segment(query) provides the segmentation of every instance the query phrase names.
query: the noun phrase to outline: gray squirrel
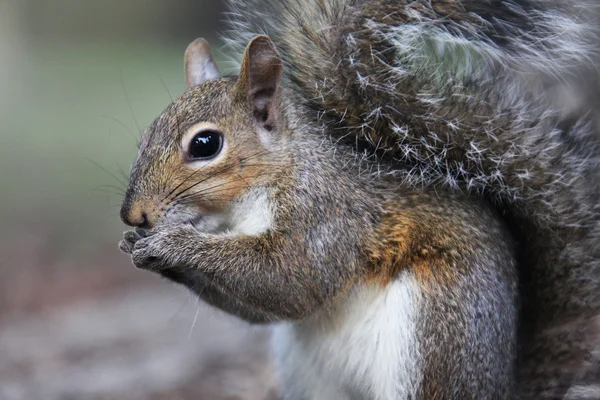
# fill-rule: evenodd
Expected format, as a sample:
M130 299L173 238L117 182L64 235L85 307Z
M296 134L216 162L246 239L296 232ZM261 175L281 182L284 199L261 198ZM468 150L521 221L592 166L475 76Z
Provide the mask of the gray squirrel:
M286 399L493 398L597 398L600 375L596 332L600 302L598 184L598 101L596 4L582 1L497 1L254 0L232 2L230 44L245 51L239 76L221 77L204 40L194 41L186 52L186 74L189 90L171 105L145 132L121 212L124 222L140 228L126 233L120 246L136 264L189 287L208 302L252 322L280 322L275 335Z

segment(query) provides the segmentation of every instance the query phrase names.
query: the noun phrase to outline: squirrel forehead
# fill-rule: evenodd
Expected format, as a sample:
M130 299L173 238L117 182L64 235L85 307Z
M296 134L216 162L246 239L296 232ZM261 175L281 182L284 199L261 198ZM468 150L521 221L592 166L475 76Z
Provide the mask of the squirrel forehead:
M211 122L215 123L232 115L236 108L234 102L233 92L235 85L235 80L228 78L222 78L203 83L186 91L182 96L173 102L161 116L162 122L172 125L176 123L178 130L184 130L200 122Z
M231 123L236 124L244 121L247 117L243 107L235 97L235 87L237 80L233 77L225 77L205 82L188 90L168 106L165 110L148 128L142 140L142 147L150 148L157 147L163 148L171 147L192 127L201 123L212 123L220 129L225 131Z

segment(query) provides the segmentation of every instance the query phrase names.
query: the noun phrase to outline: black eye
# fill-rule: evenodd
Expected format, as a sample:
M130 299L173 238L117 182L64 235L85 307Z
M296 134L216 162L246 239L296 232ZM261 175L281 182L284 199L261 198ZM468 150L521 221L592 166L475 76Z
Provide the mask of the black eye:
M189 148L189 158L193 160L212 158L220 152L222 147L222 135L218 132L209 130L205 130L196 134L190 143Z

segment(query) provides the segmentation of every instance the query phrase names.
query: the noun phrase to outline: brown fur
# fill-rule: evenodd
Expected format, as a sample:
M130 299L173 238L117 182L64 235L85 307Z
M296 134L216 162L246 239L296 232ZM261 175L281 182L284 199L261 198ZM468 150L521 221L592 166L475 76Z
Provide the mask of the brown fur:
M276 158L262 145L256 136L248 135L248 117L232 118L223 112L219 112L219 104L225 104L234 100L237 95L225 81L210 82L210 98L200 92L199 88L193 88L169 107L164 114L151 125L140 146L140 153L155 160L153 164L139 164L132 171L132 181L136 175L157 176L152 180L135 180L145 188L132 187L122 210L123 219L130 221L138 221L143 210L147 214L148 226L154 226L159 222L166 209L178 200L177 196L186 196L181 202L194 207L198 213L216 212L223 211L233 200L238 198L250 187L273 183L276 176L284 171L283 164L284 160L279 154ZM198 170L185 162L179 143L188 129L201 122L211 122L234 144L227 151L227 156L219 163L210 163ZM170 132L169 136L155 142L157 132ZM210 101L215 107L209 110L201 106L203 101Z
M155 229L127 232L120 246L138 267L151 270L190 288L206 301L251 322L286 321L299 322L333 310L347 299L354 288L375 283L384 293L387 286L405 272L416 278L419 299L415 338L421 350L418 367L423 377L414 391L419 398L510 398L514 385L516 325L516 282L513 246L497 217L487 206L464 195L399 187L395 179L386 179L386 166L357 157L351 148L325 140L322 131L307 124L306 116L295 114L282 87L278 56L269 40L261 36L249 44L241 76L203 82L175 100L145 133L121 212L125 223ZM268 204L253 205L272 209L272 224L259 233L199 231L194 225L213 211L227 211L258 189L268 197ZM213 123L226 139L223 153L199 167L187 158L182 139L199 123ZM134 211L147 214L145 225L133 217ZM383 167L379 179L366 172ZM175 213L181 220L169 223ZM295 382L288 381L283 384L291 388Z

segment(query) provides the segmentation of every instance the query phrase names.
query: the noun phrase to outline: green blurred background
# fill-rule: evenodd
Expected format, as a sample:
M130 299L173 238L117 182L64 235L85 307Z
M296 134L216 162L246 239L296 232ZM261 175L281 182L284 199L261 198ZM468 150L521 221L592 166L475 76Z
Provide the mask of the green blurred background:
M218 37L224 26L224 2L216 0L5 0L0 3L0 192L0 400L87 399L265 398L272 379L262 348L266 333L241 324L203 306L184 291L132 267L127 257L118 252L116 245L124 228L117 215L126 173L135 156L140 131L184 90L183 54L187 44L200 35L210 40L222 67L227 67ZM227 392L240 378L246 382L238 392ZM253 359L252 366L243 365L244 355ZM248 346L258 353L249 356ZM164 382L156 377L172 376ZM222 362L229 357L232 365ZM74 370L79 378L71 379Z
M170 101L169 96L178 96L184 89L182 58L186 45L196 36L206 36L220 49L215 40L222 18L222 2L202 0L114 0L92 1L70 0L16 0L0 4L0 118L2 125L0 162L3 205L0 209L3 230L11 236L23 230L50 229L52 235L59 239L97 243L101 239L112 239L119 222L115 215L120 197L96 191L107 185L119 186L119 182L93 163L98 163L122 180L120 169L127 171L134 157L139 133Z

